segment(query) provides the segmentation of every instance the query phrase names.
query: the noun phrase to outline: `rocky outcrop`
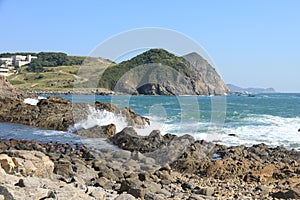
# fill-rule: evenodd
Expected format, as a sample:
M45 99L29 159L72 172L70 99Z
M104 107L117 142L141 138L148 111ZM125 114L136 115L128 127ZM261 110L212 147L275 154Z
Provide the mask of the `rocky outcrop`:
M108 139L111 143L123 149L131 151L138 151L142 153L151 152L156 150L163 146L167 145L174 137L177 137L175 135L171 135L169 134L162 136L159 131L153 131L148 135L150 136L141 136L137 134L135 130L131 127L127 127L120 132L113 136Z
M56 97L48 97L50 98L40 100L40 102L36 106L23 103L22 101L17 100L13 100L9 98L0 98L0 121L5 122L18 123L28 125L35 126L47 129L62 130L66 130L74 123L72 117L72 103L62 98Z
M22 100L27 97L33 96L35 95L30 95L23 92L15 88L9 83L5 77L0 75L0 97L5 98L5 97L13 99L18 99Z
M27 104L22 101L16 99L4 98L0 97L0 122L4 122L19 123L27 125L36 126L42 128L48 129L61 130L66 131L77 122L88 119L89 112L89 104L73 104L69 101L65 99L58 97L49 97L45 99L40 100L36 106ZM148 119L137 114L131 109L127 108L119 108L116 106L108 103L96 102L95 105L90 105L90 106L94 106L96 110L106 110L123 116L130 126L142 127L149 124L149 119ZM103 131L108 131L103 135L112 135L114 132L113 128L104 129L104 127ZM103 133L99 133L100 136ZM92 136L96 136L95 134Z
M86 137L89 138L107 138L113 136L116 132L116 126L113 124L108 124L110 125L102 126L96 126L89 129L81 129L74 132L76 134L80 136Z
M230 93L230 90L221 78L219 74L217 73L216 69L211 66L208 62L207 60L206 60L198 54L196 53L191 53L184 56L183 55L183 59L187 61L190 68L192 72L188 74L189 79L190 78L194 93L197 95L224 95L224 93Z

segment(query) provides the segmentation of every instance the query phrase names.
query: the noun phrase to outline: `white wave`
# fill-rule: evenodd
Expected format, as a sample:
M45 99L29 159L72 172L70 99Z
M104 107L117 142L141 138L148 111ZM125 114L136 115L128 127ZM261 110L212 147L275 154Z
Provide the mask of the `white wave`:
M37 99L29 98L25 98L23 102L27 104L34 105L38 105L36 104L40 101Z
M123 116L114 114L114 113L104 110L97 110L94 108L90 106L89 107L89 113L87 119L81 121L75 124L74 127L76 129L88 129L97 126L103 126L111 124L111 123L116 125L116 131L118 132L122 130L126 127L127 127L127 123L125 118Z
M231 146L234 145L247 145L247 146L260 143L264 143L271 146L284 146L290 148L300 148L300 138L298 130L300 127L300 117L292 118L286 118L277 116L267 115L249 115L249 117L242 120L250 122L246 125L238 126L233 126L227 125L223 130L222 134L219 134L220 143ZM236 135L237 137L228 136L232 134Z

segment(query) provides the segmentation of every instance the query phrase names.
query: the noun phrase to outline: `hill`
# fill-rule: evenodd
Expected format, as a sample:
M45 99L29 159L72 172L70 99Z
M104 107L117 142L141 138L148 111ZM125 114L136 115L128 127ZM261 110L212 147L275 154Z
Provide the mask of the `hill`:
M216 71L206 60L196 53L192 53L181 57L176 56L163 49L151 49L131 59L109 67L103 74L99 82L99 86L119 92L132 94L155 95L222 95L230 91Z
M252 87L246 88L242 88L238 86L231 84L227 84L227 85L232 92L243 93L274 93L276 92L274 88L250 88Z
M104 67L111 64L112 62L108 60L100 58L88 58L88 63L83 65L76 64L74 65L70 65L52 66L56 62L53 57L50 66L43 66L42 71L32 71L31 65L22 67L18 70L18 74L7 77L11 84L15 86L15 87L24 91L49 92L68 92L73 90L75 85L93 91L97 89L93 86L91 89L89 85L91 81L97 81L99 77L98 76L99 73L102 73ZM69 58L74 58L74 57L68 56L68 60L70 60ZM78 58L84 58L82 57L75 57ZM84 74L81 72L84 71ZM81 71L79 74L79 70Z

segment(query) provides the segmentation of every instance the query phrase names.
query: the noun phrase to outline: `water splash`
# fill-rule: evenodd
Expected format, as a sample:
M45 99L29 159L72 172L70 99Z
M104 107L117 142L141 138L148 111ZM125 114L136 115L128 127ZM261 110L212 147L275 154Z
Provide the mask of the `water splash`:
M117 115L112 112L110 112L106 110L98 110L91 106L88 107L89 111L87 118L75 124L74 127L76 130L83 129L88 129L97 126L103 126L108 125L112 123L116 125L116 131L118 132L122 130L126 127L128 126L127 123L126 119L121 115Z

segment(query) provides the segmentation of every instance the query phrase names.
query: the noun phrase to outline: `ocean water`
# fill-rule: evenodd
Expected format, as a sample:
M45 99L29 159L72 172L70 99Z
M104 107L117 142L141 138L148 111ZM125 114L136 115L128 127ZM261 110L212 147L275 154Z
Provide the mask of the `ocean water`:
M151 125L143 129L135 129L141 135L146 135L156 128L164 134L171 133L179 135L188 134L192 135L197 139L203 139L230 146L237 145L244 145L249 146L254 144L263 143L272 146L283 146L289 148L294 148L300 150L300 132L297 131L300 127L300 94L274 93L276 94L258 94L253 97L232 95L220 97L190 96L179 96L175 97L169 96L101 96L83 95L79 96L59 95L74 102L92 102L96 100L112 103L122 107L130 107L137 113L150 119ZM13 138L42 141L43 142L52 141L67 142L72 143L83 142L91 144L93 141L81 138L69 132L53 131L39 129L35 127L6 123L0 123L1 132L0 138ZM75 127L87 128L97 125L104 125L112 123L116 124L118 132L128 125L126 121L123 117L104 111L100 111L90 108L90 114L87 120L77 122ZM103 140L99 140L97 144L105 145Z

